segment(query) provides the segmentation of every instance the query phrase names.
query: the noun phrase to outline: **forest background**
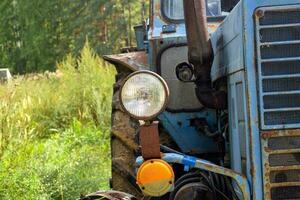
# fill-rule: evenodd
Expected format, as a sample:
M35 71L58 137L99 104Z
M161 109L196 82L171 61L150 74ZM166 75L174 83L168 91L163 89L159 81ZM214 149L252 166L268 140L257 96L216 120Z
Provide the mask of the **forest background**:
M0 0L0 68L9 68L14 78L8 82L0 82L0 200L67 199L78 199L80 195L109 188L110 168L111 163L110 156L111 98L116 71L114 67L103 60L100 55L118 53L120 48L135 45L133 26L141 23L143 11L148 12L148 2L131 0Z
M56 62L63 59L67 53L72 53L78 55L84 44L87 38L95 52L99 54L108 54L118 52L121 47L130 46L134 45L134 37L133 26L141 23L142 13L148 11L148 2L143 0L71 0L1 0L0 5L0 67L10 68L13 73L41 72L47 70L55 70Z

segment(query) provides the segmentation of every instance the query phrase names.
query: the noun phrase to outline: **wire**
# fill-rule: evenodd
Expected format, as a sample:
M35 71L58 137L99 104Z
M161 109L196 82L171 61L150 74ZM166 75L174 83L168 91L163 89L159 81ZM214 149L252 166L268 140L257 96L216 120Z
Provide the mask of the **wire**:
M174 153L182 155L184 155L184 154L171 148L164 145L160 145L161 150L166 151L164 152Z
M217 192L223 196L226 200L230 200L225 194L218 189L216 188L214 188Z

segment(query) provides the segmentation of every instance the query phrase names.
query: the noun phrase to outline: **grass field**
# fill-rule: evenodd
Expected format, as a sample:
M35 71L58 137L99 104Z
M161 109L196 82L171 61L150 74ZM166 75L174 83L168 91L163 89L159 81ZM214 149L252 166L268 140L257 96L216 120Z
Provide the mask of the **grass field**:
M0 86L0 200L37 199L77 199L82 192L84 194L102 189L107 189L110 175L110 151L109 139L112 85L114 81L115 69L93 53L87 44L82 51L79 58L75 58L70 55L62 62L57 64L58 72L16 77L10 84Z

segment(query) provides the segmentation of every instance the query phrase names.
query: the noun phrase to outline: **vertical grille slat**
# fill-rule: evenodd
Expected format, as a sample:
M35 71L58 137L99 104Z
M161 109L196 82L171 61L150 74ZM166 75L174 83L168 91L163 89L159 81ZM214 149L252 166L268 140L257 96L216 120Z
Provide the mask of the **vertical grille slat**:
M300 155L299 151L300 147L300 51L300 6L291 5L289 6L282 6L258 8L263 15L256 15L256 29L257 73L259 87L258 90L260 117L260 124L262 131L262 143L265 199L275 200L300 199Z

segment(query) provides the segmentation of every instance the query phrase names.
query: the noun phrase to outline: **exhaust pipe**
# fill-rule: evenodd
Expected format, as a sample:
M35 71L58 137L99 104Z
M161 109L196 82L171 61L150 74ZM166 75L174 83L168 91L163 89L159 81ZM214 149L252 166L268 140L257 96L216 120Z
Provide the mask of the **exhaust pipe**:
M212 86L210 73L213 59L213 51L211 42L209 34L207 28L206 5L206 0L184 0L184 11L186 28L187 36L188 50L188 54L189 62L194 65L196 81L196 94L199 100L204 106L208 108L219 109L225 109L227 106L227 94L223 91L219 91L215 90Z

